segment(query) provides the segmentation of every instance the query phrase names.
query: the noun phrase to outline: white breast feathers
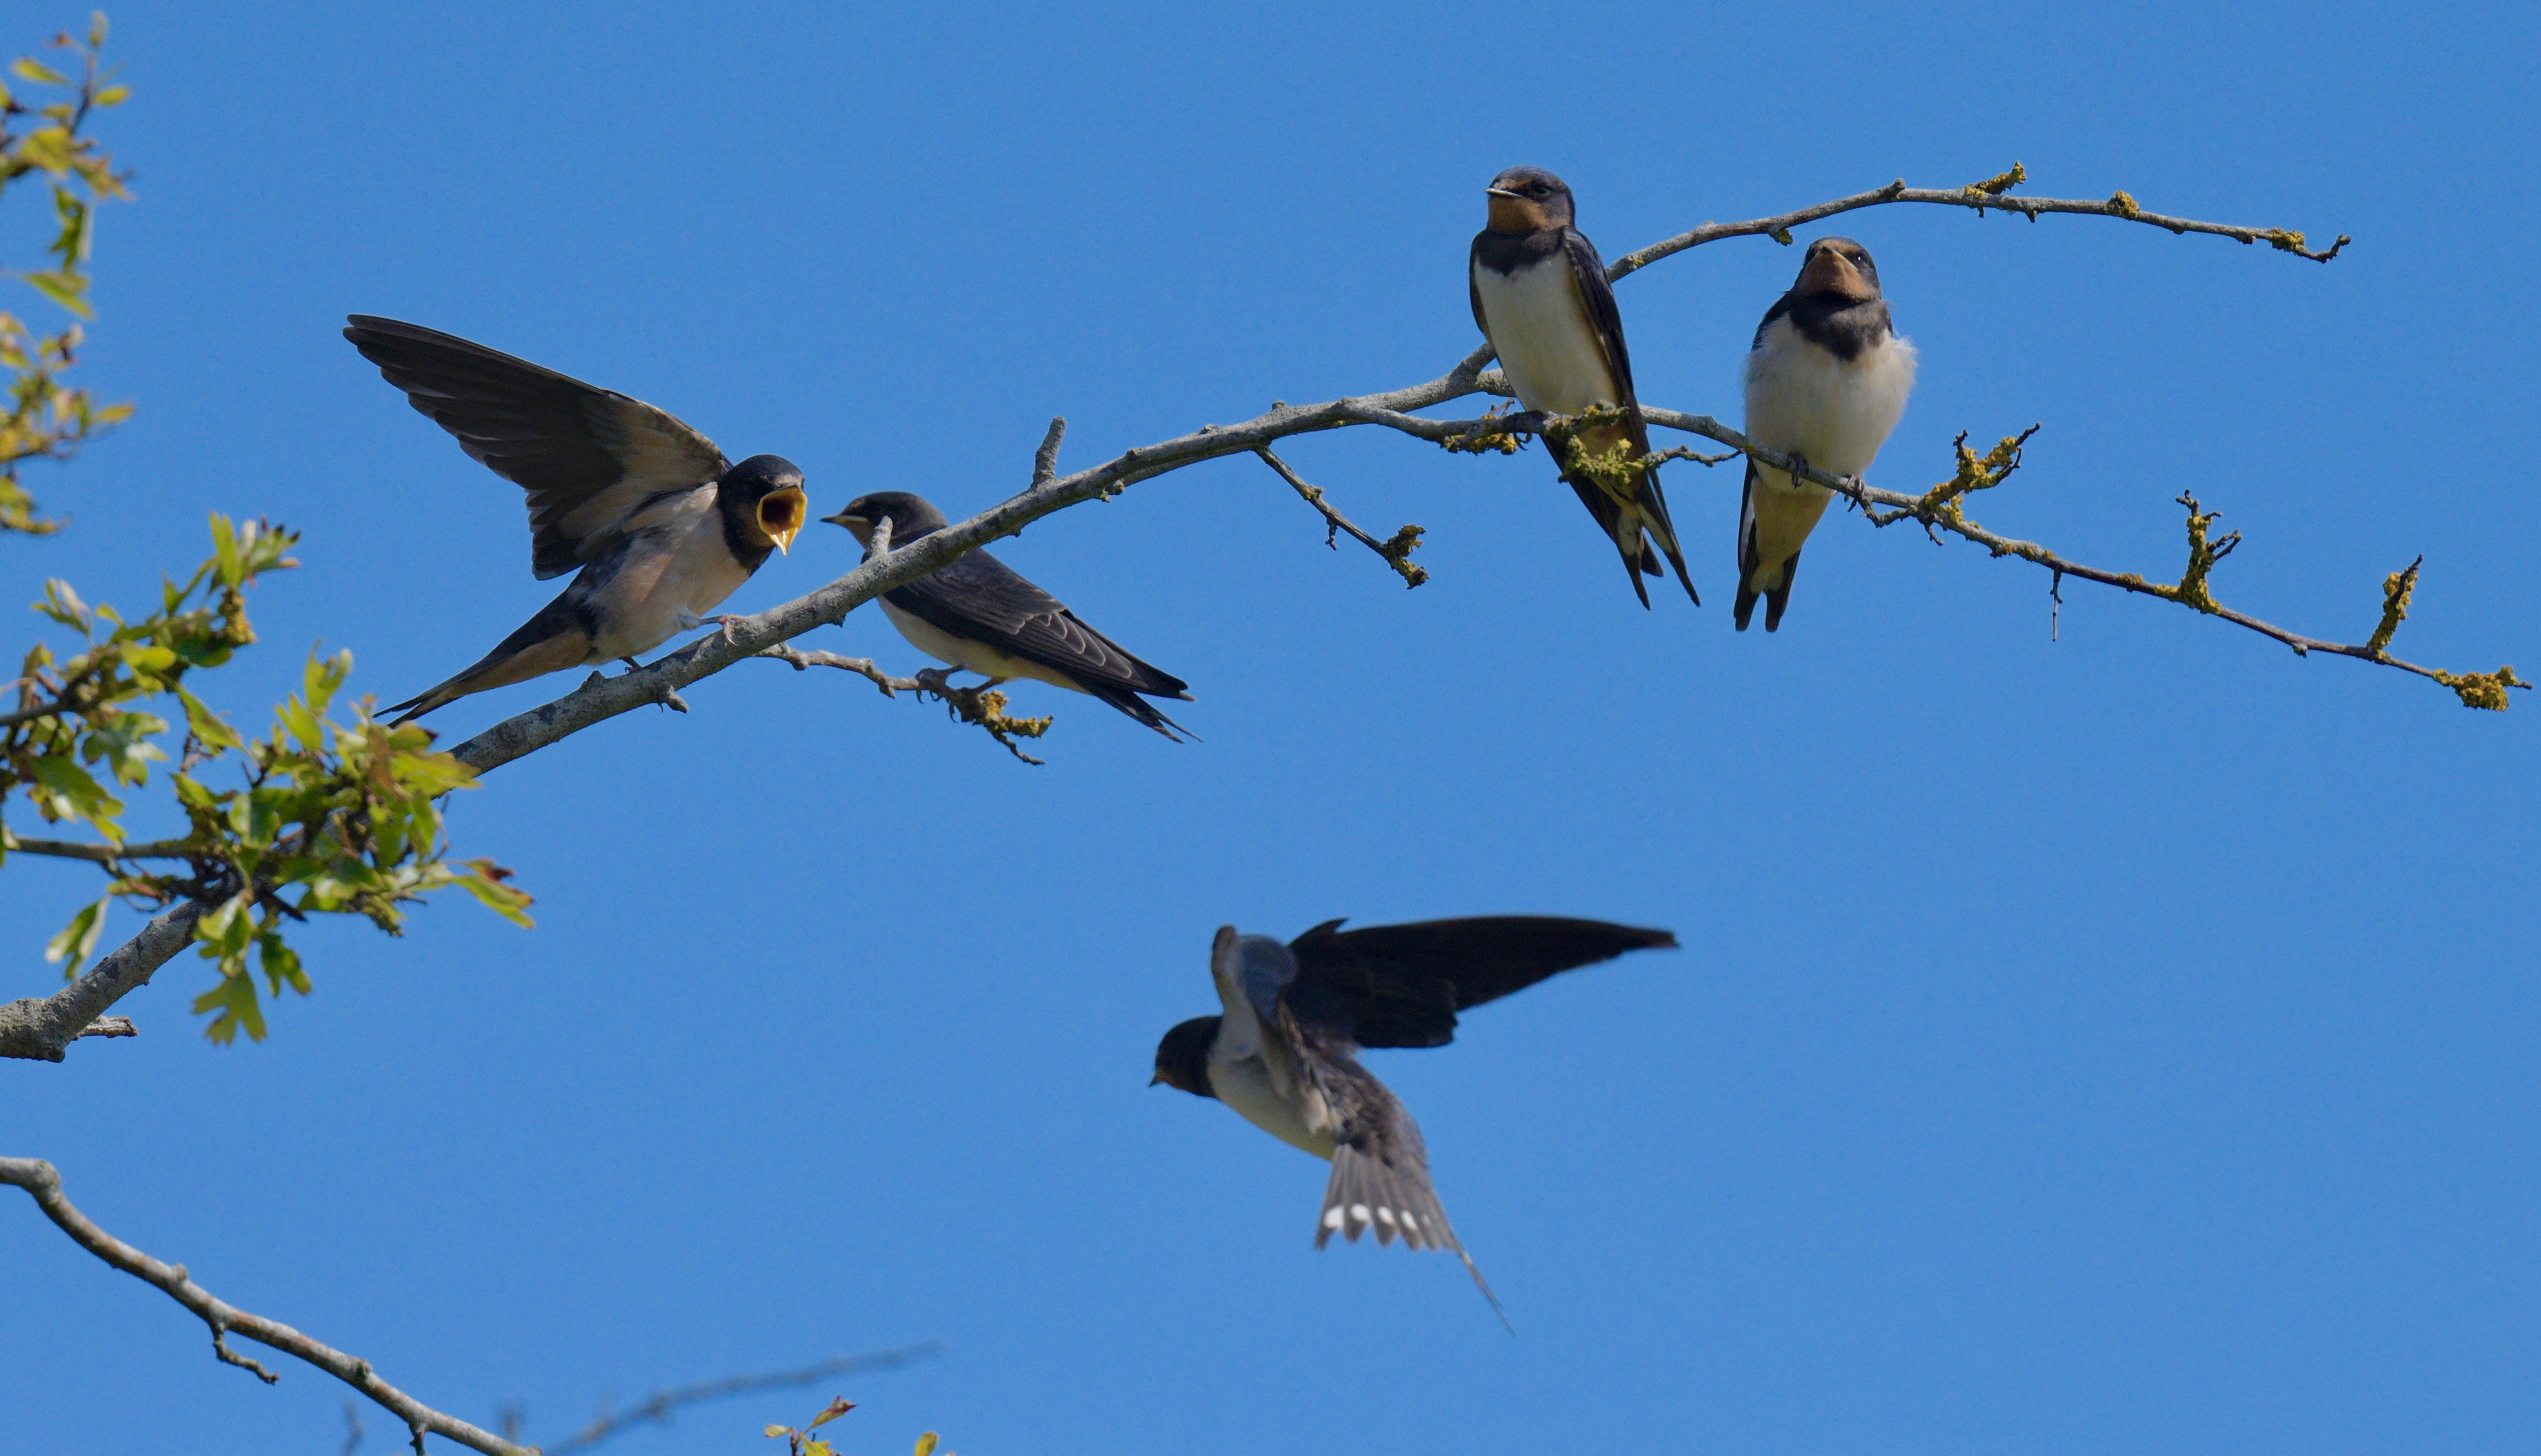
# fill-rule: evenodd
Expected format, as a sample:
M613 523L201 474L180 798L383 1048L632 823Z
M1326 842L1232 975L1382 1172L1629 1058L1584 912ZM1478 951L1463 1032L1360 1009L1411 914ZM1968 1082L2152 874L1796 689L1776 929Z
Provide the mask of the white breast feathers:
M1805 456L1810 464L1836 474L1857 475L1867 469L1902 415L1915 379L1917 354L1910 342L1891 333L1848 361L1806 338L1785 316L1767 327L1762 342L1750 352L1745 386L1746 433L1770 448Z
M1510 384L1524 408L1574 414L1596 403L1616 403L1617 392L1602 345L1585 310L1567 253L1559 251L1540 263L1504 275L1475 262L1473 276L1492 342Z

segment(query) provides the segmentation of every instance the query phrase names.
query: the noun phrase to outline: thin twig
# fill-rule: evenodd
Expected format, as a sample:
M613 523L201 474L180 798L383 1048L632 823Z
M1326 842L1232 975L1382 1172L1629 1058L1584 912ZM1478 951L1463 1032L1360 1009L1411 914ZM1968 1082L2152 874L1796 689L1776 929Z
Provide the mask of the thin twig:
M208 1324L218 1359L249 1370L269 1385L280 1378L257 1362L230 1350L225 1337L232 1332L296 1357L333 1375L399 1418L413 1433L418 1451L425 1432L439 1434L491 1456L538 1456L537 1448L515 1445L462 1420L430 1409L378 1377L368 1361L344 1354L286 1326L227 1305L191 1281L183 1265L168 1265L112 1237L77 1209L62 1194L59 1177L51 1164L39 1159L0 1157L0 1182L25 1188L48 1217L75 1241L99 1259L159 1288Z
M1409 561L1423 532L1417 525L1405 525L1389 541L1381 542L1346 519L1328 502L1324 490L1303 480L1289 466L1267 446L1255 453L1325 518L1328 526L1327 547L1336 548L1335 532L1345 532L1373 551L1406 580L1407 588L1416 588L1429 578L1425 569Z
M745 1375L659 1391L627 1411L604 1414L590 1425L546 1450L546 1456L573 1456L640 1424L667 1422L674 1408L760 1392L800 1387L841 1375L899 1368L937 1355L944 1347L940 1342L930 1342L888 1351L836 1358L799 1369L762 1375Z
M1036 451L1032 478L1032 487L1038 488L1046 485L1055 478L1057 458L1066 423L1064 417L1053 417L1040 446Z
M1900 179L1882 187L1770 217L1729 224L1708 223L1619 257L1608 269L1610 282L1676 253L1730 237L1765 236L1788 246L1790 229L1857 209L1895 203L1941 205L2024 215L2032 221L2044 213L2106 216L2161 228L2176 234L2196 233L2224 237L2246 244L2267 242L2280 251L2324 263L2337 255L2353 240L2342 233L2327 251L2310 251L2303 234L2283 229L2216 224L2143 211L2123 189L2106 200L2052 199L2015 195L1988 188L1992 182L2007 184L2025 180L2025 175L2005 174L2005 178L1955 189L1911 188Z
M128 860L156 858L188 859L202 852L201 846L184 839L156 841L116 846L58 840L21 838L0 829L6 838L0 844L9 853L28 853L44 856L79 859L109 865Z

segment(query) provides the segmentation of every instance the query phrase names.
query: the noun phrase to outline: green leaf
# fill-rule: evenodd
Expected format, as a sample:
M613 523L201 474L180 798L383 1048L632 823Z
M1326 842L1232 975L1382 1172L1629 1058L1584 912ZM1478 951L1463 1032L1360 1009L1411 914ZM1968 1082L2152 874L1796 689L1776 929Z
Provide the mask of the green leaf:
M284 943L278 932L266 931L258 936L260 963L272 994L278 995L286 983L303 996L310 994L312 988L298 954Z
M216 1010L221 1013L204 1028L206 1039L224 1046L233 1043L239 1030L245 1029L253 1041L264 1040L265 1026L253 981L244 974L234 976L225 975L212 989L195 998L190 1006L195 1014Z
M348 678L353 666L352 653L346 648L331 658L323 659L313 650L304 668L304 687L309 707L315 713L324 715L336 692Z
M835 1399L804 1428L809 1430L842 1416L853 1409L853 1404L841 1397Z
M92 629L93 619L92 613L69 583L58 579L47 579L44 586L44 600L34 605L34 610L67 626L86 632Z
M101 49L107 41L109 31L109 21L104 11L93 11L90 22L89 35L89 44L92 50Z
M914 1448L913 1456L932 1456L938 1444L939 1438L937 1432L927 1431L919 1437Z
M47 754L35 761L33 778L46 791L46 807L55 811L56 817L74 817L90 823L114 843L121 843L125 835L115 820L123 810L123 804L107 793L97 780L64 754Z
M244 563L240 557L238 533L229 518L216 512L210 514L210 526L215 551L213 567L217 579L225 586L234 588L240 585L245 573Z
M482 904L523 928L535 928L535 922L526 912L526 908L535 902L533 897L504 883L511 873L487 860L469 861L470 871L457 875L457 882Z
M180 688L177 692L185 710L189 731L207 749L216 754L241 749L245 742L221 719L215 715L189 692Z
M325 746L318 715L295 696L278 705L275 711L277 719L301 745L304 752L314 756L323 753Z
M47 943L44 954L47 963L65 963L64 980L75 978L93 953L102 933L104 912L112 898L108 897L84 908L74 915L68 924Z
M69 84L67 78L31 57L21 57L12 62L10 70L21 78L42 84L65 86Z
M81 296L85 289L85 279L67 269L53 271L27 273L18 276L44 294L56 304L83 319L95 319L94 310Z
M109 108L119 105L128 100L131 94L131 87L119 84L104 88L95 97L95 105L101 108Z

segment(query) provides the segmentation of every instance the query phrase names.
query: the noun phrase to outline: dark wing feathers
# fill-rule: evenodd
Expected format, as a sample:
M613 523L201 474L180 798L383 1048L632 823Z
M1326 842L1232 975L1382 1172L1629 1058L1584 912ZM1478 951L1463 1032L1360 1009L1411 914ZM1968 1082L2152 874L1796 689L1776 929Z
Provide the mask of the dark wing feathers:
M1012 655L1064 672L1107 700L1133 692L1188 698L1188 684L1142 661L1077 619L1062 603L986 552L975 550L925 577L886 594L894 606L956 637L988 643Z
M418 410L450 432L470 456L527 490L535 575L543 580L576 569L604 550L616 529L651 495L696 487L720 476L729 466L715 444L666 411L459 337L410 324L369 316L352 316L344 334Z
M1451 1042L1459 1012L1518 990L1564 971L1614 958L1633 950L1676 947L1672 932L1576 918L1542 916L1488 916L1341 930L1339 920L1316 926L1290 942L1300 970L1284 1000L1301 1023L1343 1035L1359 1047L1435 1047Z
M1635 449L1648 454L1646 426L1641 418L1617 303L1600 256L1590 241L1574 229L1564 229L1563 240L1589 319L1599 336L1622 400L1615 401L1631 413Z

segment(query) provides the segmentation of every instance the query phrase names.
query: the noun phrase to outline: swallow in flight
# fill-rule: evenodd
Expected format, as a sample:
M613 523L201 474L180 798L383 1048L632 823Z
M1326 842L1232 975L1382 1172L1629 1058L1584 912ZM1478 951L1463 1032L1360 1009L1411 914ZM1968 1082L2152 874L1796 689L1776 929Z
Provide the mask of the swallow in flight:
M1496 1311L1498 1303L1455 1236L1431 1186L1420 1131L1399 1100L1355 1059L1363 1048L1430 1048L1451 1042L1460 1012L1527 987L1555 974L1639 950L1677 947L1671 931L1551 916L1488 916L1340 930L1343 920L1326 921L1287 943L1223 927L1216 933L1210 964L1223 1014L1185 1021L1166 1033L1156 1051L1153 1081L1225 1103L1264 1131L1333 1163L1314 1238L1320 1249L1336 1231L1353 1242L1372 1228L1380 1245L1400 1236L1410 1248L1455 1251Z

